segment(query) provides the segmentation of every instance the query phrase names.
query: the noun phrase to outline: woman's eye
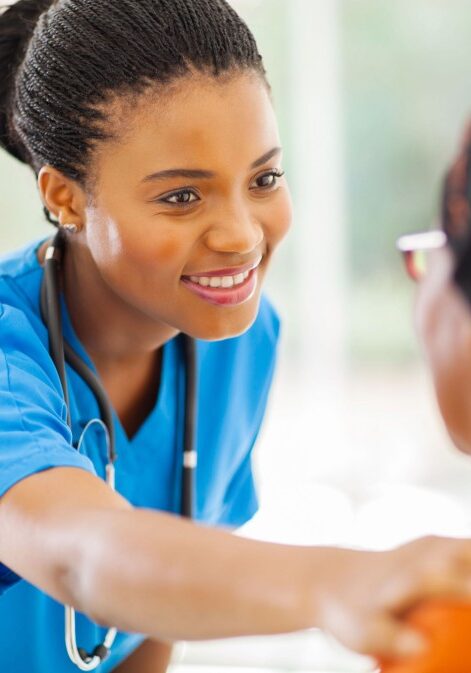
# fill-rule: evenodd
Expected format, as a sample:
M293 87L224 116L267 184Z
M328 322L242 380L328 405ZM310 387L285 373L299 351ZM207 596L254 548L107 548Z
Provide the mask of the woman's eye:
M158 199L159 202L167 203L177 205L188 205L194 203L198 198L194 192L186 189L172 193L166 197ZM192 195L195 199L191 200Z
M181 189L166 196L156 199L156 202L179 206L185 206L190 205L200 200L193 190L187 189ZM256 188L267 191L276 186L278 180L284 175L284 171L278 170L273 170L258 176L255 180L256 184Z
M276 186L278 179L284 176L284 171L278 170L272 170L272 171L265 173L261 175L256 178L257 187L264 189L270 188Z

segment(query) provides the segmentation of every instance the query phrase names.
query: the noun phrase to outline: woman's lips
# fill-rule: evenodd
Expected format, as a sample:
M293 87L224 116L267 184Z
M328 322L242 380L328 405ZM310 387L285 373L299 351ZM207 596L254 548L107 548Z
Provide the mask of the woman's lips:
M224 305L224 306L240 304L250 299L253 295L257 286L258 272L258 266L250 271L248 277L241 283L230 288L203 286L198 283L191 281L190 278L184 276L180 279L186 288L208 302L217 305Z
M241 273L244 273L251 270L255 268L260 264L262 260L262 255L257 260L240 267L236 267L196 273L186 274L183 278L191 278L191 276L203 277L220 276L235 276Z

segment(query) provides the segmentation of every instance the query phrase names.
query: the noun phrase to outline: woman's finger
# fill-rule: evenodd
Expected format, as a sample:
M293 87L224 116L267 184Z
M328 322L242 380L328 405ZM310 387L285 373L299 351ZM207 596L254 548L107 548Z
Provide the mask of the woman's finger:
M422 634L406 624L384 613L379 613L366 620L357 634L353 634L350 642L345 644L358 652L370 656L375 656L380 659L386 659L408 657L420 654L427 648L427 641Z

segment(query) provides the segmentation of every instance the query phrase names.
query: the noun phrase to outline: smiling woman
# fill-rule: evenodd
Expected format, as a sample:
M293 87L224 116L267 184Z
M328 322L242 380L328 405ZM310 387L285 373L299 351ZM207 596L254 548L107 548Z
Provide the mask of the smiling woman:
M272 173L279 170L279 155L262 157L279 142L275 117L266 86L257 74L243 72L221 82L210 75L194 73L173 84L170 95L162 91L155 101L151 92L136 103L132 113L115 110L115 128L126 127L119 141L108 141L95 151L93 201L88 204L81 188L50 166L41 167L38 182L48 208L59 214L63 209L65 189L82 207L82 213L64 212L63 219L80 225L81 231L71 238L70 249L75 248L64 268L65 288L74 288L68 304L74 313L76 329L87 350L99 360L153 351L180 331L198 338L214 340L241 334L253 323L257 314L261 285L271 254L287 230L291 218L288 186ZM224 293L231 310L222 312L216 294L205 301L206 295L184 279L194 276L236 276L264 258L249 281L251 292L239 297L242 288ZM109 330L98 329L105 315ZM87 225L82 227L85 212Z
M71 669L61 637L63 614L54 598L120 627L111 655L99 670L111 670L142 641L132 630L154 636L128 660L131 667L165 668L170 647L155 638L173 639L180 629L161 595L152 600L152 612L163 610L167 627L154 614L147 624L142 604L134 611L119 593L128 585L122 565L132 549L134 584L141 561L166 566L157 576L167 592L174 569L173 555L186 557L189 551L179 547L179 520L175 519L172 563L167 567L159 549L138 551L142 545L167 544L158 511L180 513L183 399L181 335L195 339L198 368L197 492L193 508L197 521L234 527L249 519L257 507L251 468L251 452L263 417L274 366L279 319L261 290L271 255L291 224L291 201L281 167L281 146L268 83L252 34L228 4L220 0L120 2L73 0L44 1L22 0L3 12L0 21L0 62L3 71L0 113L0 139L6 151L33 168L47 219L59 228L63 251L59 275L64 339L99 378L111 405L116 442L116 482L121 498L103 485L106 453L103 434L81 431L99 411L87 382L66 364L70 429L62 388L48 350L53 353L40 309L39 291L51 251L51 239L37 239L1 260L1 347L5 377L1 393L10 420L0 416L0 434L12 451L1 450L0 550L2 587L11 587L0 602L0 649L8 670L17 666L17 624L26 623L32 646L20 666L30 671ZM99 591L107 606L85 599L91 567L119 572L119 584ZM124 556L109 539L106 554L97 554L97 543L124 525L128 531L141 528L138 541L127 540ZM78 640L89 652L104 636L99 627L78 611ZM154 509L151 538L137 520L119 524L120 513L140 507ZM99 521L102 508L117 513L106 535ZM195 592L184 573L177 591ZM87 545L80 544L80 527L87 522ZM36 545L30 536L31 526L42 532ZM80 575L71 585L64 577L70 573ZM45 618L38 621L31 617L38 609ZM51 545L61 553L50 556Z

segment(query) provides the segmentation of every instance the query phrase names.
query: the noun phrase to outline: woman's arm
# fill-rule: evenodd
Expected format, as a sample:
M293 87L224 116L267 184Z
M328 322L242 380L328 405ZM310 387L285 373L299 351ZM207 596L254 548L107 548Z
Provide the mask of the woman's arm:
M147 638L135 651L113 670L113 673L166 673L172 654L172 646L171 644Z
M197 525L175 516L145 509L135 509L123 498L109 489L103 481L81 469L62 467L40 472L24 479L9 489L0 501L0 560L20 575L59 601L73 606L101 624L115 626L121 630L145 633L154 638L170 641L225 637L250 634L266 634L298 630L316 624L310 587L316 564L306 548L263 543L234 536L230 532Z
M317 626L330 632L347 646L364 654L399 655L416 650L413 634L400 620L406 609L418 601L433 595L471 597L471 542L467 540L427 537L388 552L371 552L332 548L304 547L266 543L235 536L226 531L208 528L170 515L144 509L135 509L96 477L78 468L53 468L26 478L8 490L0 501L0 560L20 575L61 602L71 605L103 625L147 634L154 639L168 641L282 633Z

